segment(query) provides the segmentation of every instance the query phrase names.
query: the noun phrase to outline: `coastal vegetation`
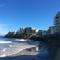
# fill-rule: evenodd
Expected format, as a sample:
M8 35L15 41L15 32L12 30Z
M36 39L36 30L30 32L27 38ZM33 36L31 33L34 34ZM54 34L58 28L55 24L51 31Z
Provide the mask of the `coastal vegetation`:
M4 36L8 38L12 38L25 39L31 39L32 40L37 38L41 38L42 36L42 32L38 32L40 31L36 32L36 29L32 29L31 27L27 27L25 28L21 28L16 32L10 32L10 31Z

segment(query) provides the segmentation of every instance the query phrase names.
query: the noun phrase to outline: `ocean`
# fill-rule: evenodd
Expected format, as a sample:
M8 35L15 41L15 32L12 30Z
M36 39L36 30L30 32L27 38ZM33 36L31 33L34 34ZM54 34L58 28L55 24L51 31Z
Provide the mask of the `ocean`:
M12 51L12 53L16 51L18 50L16 49L22 50L25 48L33 47L39 44L39 42L37 40L36 42L32 41L26 41L25 39L25 42L22 38L22 40L18 39L14 39L4 38L0 38L0 57L5 57L7 55L5 53L8 51L10 51L10 53L8 52L9 55ZM47 47L42 47L39 52L37 56L38 58L38 60L40 59L41 60L46 60L50 59L50 57L49 52ZM42 45L45 43L41 42L41 46ZM13 44L14 47L12 47ZM21 49L19 49L19 48L20 48ZM1 54L1 52L2 52L2 53ZM9 59L10 59L10 58L9 57Z

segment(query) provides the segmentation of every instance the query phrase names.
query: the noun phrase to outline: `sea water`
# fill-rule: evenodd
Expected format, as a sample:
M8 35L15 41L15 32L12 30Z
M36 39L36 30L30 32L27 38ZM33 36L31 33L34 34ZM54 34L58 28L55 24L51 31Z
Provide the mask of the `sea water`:
M6 57L6 55L7 57L6 52L8 52L8 54L15 52L16 53L15 51L18 49L21 50L28 47L31 47L38 44L38 41L37 43L34 41L30 42L32 41L23 41L19 39L12 39L4 38L0 38L0 57ZM49 60L50 58L47 46L46 48L44 48L42 47L37 55L38 59L38 60ZM42 46L44 43L41 42ZM13 44L13 48L12 46ZM9 47L10 47L10 48L9 49ZM19 48L20 48L21 49L19 49ZM44 58L45 59L43 59L43 58Z

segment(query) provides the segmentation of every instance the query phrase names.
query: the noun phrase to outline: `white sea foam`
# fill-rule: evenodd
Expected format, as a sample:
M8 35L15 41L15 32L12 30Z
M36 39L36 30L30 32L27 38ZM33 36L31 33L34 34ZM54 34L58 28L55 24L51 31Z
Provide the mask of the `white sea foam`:
M16 41L26 41L28 40L22 39L16 39Z
M0 55L0 57L5 57L7 55L4 54L2 55Z
M5 43L12 43L12 41L0 41L0 44Z
M26 40L22 39L16 39L19 41L19 40L22 41L24 41L19 43L18 42L6 41L2 40L4 41L0 40L0 57L4 57L13 55L18 53L23 50L27 48L36 47L36 44L32 44L25 42L24 44L23 42Z

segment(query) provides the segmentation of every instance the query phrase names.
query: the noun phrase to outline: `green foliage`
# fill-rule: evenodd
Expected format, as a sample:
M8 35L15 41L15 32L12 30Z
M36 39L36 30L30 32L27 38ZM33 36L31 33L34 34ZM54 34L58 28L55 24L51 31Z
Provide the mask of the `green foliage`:
M40 36L41 37L42 35L39 32L36 32L36 30L32 29L31 27L27 27L23 29L23 28L20 28L17 32L8 32L8 34L5 35L5 37L7 37L7 38L20 38L20 39L30 39L31 37L34 37L34 36ZM41 36L40 35L41 35Z
M32 27L27 27L25 28L21 28L16 32L9 32L4 36L8 38L13 38L24 39L37 41L35 40L39 41L42 41L47 42L47 37L43 35L42 34L42 30L39 30L37 33L36 30L31 28Z

